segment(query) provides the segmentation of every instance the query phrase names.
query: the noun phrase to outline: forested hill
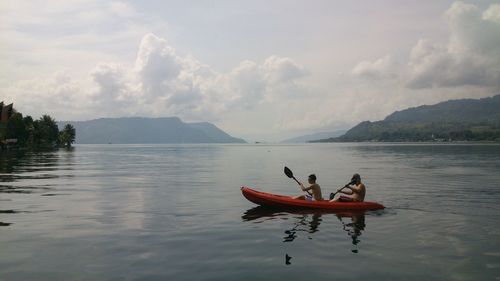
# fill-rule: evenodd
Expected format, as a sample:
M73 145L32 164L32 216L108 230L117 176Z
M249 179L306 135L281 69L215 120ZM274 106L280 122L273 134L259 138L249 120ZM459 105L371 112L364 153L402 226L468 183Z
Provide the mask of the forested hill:
M177 117L159 118L150 118L135 117L131 118L103 118L87 121L71 121L59 122L60 127L68 123L72 124L77 129L76 143L85 144L100 144L104 143L137 144L166 143L244 143L245 141L241 139L232 137L211 123L186 123Z
M365 121L357 125L339 137L320 140L314 142L346 142L369 141L393 142L430 141L500 141L500 95L481 99L472 99L452 100L432 105L426 105L395 112L387 116L384 120L375 122Z
M395 112L385 118L384 121L391 122L417 122L421 123L428 122L446 122L477 123L498 123L500 119L500 95L495 95L497 96L480 99L472 99L452 100L436 104L437 105L426 105Z

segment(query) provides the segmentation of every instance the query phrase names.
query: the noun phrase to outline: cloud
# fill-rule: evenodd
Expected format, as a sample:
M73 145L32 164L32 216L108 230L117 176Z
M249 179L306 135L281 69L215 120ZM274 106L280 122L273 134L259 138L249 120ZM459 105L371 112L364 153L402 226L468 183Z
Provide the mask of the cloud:
M167 89L169 82L176 80L182 68L182 59L175 54L175 49L168 45L166 40L159 38L152 34L146 34L143 38L140 44L135 66L135 70L140 77L144 95L146 97L153 98L163 93L170 92L172 89Z
M492 5L483 13L474 5L456 1L444 15L450 29L450 37L447 45L441 45L422 39L411 50L408 67L407 87L414 89L437 87L457 87L469 85L496 89L500 89L500 20L500 8L498 4Z
M264 74L266 72L266 79L272 83L287 83L295 79L300 78L308 74L308 72L300 65L295 62L289 58L278 57L276 56L272 56L267 58L262 66Z
M368 78L378 79L395 77L396 73L396 64L390 55L388 55L373 61L364 61L360 62L351 70L351 74L361 77Z
M395 110L457 98L488 96L500 89L500 29L500 4L495 4L484 10L461 2L454 3L442 17L450 29L448 38L432 18L425 25L417 12L405 24L397 25L387 22L361 29L371 35L354 34L346 27L344 33L354 40L334 40L338 43L333 50L330 41L308 41L308 46L273 43L263 47L261 34L234 33L242 26L228 28L224 33L218 24L196 29L195 24L212 22L213 18L194 19L205 15L179 10L179 17L166 12L152 13L157 5L141 5L140 13L128 2L105 2L92 0L67 3L37 1L6 6L0 12L0 34L4 52L0 52L0 89L4 100L14 101L21 112L35 116L48 112L57 119L84 120L101 117L138 116L177 116L189 121L212 121L238 135L279 133L286 131L345 127L360 121L380 119ZM349 45L360 41L356 38L370 38L377 46L369 50ZM444 41L418 39L410 29ZM295 30L292 34L280 33L289 40L304 37ZM329 38L327 28L315 30L321 38ZM265 24L267 36L275 36L277 31ZM361 53L372 57L361 61L358 57ZM434 9L438 5L426 3L423 7ZM186 26L184 16L191 16L190 25ZM261 29L245 23L244 28ZM226 40L238 41L238 44L226 44ZM360 17L353 17L351 22L360 21ZM295 54L292 58L278 53ZM391 53L386 47L398 49ZM342 29L349 24L336 26ZM234 19L229 17L220 22Z
M484 20L488 20L493 22L500 23L500 4L493 4L484 12L482 16Z
M100 116L168 116L173 115L190 120L212 121L221 118L221 114L251 110L264 103L272 103L295 94L293 90L301 89L297 82L308 73L304 68L289 58L272 56L259 63L248 60L243 61L231 70L225 73L217 72L208 65L204 64L191 55L182 56L164 39L150 33L144 36L140 43L135 61L131 64L101 62L88 72L88 77L74 80L69 74L61 74L45 79L19 81L7 90L15 94L17 104L33 104L32 99L37 100L40 108L31 107L23 108L32 114L42 114L41 110L47 110L66 117ZM81 112L75 108L86 108L86 113L75 114L69 111ZM60 105L59 109L53 110Z
M110 9L112 13L118 16L128 18L135 17L139 15L135 10L135 9L128 4L127 3L115 1L115 2L110 3Z
M425 39L420 39L412 49L406 65L399 64L394 61L391 55L387 55L378 59L361 61L354 66L350 73L355 77L372 80L398 81L410 89L445 88L456 88L466 86L479 87L495 90L500 90L500 35L500 4L493 4L483 12L477 6L456 1L444 14L444 18L449 28L450 34L446 44L441 44Z
M49 114L57 116L80 117L81 108L88 108L90 97L86 95L85 88L81 81L76 81L64 72L60 72L44 79L34 79L19 81L4 91L7 95L7 100L13 101L16 108L24 114L37 117L43 114Z
M134 87L130 76L127 76L127 70L118 64L106 63L100 63L90 72L90 76L98 88L94 90L90 90L86 94L89 98L87 101L89 107L104 113L112 107L116 114L130 114L130 107L134 105L138 100L138 92Z

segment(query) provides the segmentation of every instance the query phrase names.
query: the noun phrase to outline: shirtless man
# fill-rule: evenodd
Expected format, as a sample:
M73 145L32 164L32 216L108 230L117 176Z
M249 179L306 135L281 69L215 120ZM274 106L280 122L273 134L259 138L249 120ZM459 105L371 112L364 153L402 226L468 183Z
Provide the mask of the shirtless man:
M363 202L365 197L366 192L366 188L365 186L361 181L360 175L356 173L353 176L350 183L341 189L338 190L339 193L342 193L347 195L351 195L351 197L347 196L339 196L338 198L330 200L330 202L352 202L350 201L359 202ZM344 191L343 188L347 189L349 190Z
M310 194L302 195L294 197L294 199L308 200L310 201L314 200L318 201L322 201L323 200L320 186L316 182L316 175L312 174L308 176L308 181L310 185L309 187L304 187L304 186L301 182L300 185L302 191L312 191L312 195Z

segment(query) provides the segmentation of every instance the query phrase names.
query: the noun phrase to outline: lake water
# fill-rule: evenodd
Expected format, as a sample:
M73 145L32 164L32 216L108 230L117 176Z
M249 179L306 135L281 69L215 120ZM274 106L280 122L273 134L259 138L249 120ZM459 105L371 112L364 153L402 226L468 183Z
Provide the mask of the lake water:
M73 150L20 155L3 153L0 162L0 281L29 280L263 280L500 280L500 145L360 144L248 145L78 145ZM298 185L283 174L283 166L291 168L297 178L305 182L309 173L315 173L325 195L344 185L356 171L360 174L367 187L367 201L378 201L386 206L386 210L350 216L346 214L277 211L258 208L241 195L240 186L245 185L272 193L301 195Z

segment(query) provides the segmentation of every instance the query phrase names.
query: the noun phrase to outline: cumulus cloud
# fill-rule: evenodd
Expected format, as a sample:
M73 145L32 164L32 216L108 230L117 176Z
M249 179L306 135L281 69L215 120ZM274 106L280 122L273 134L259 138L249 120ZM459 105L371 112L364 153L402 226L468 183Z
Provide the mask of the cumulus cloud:
M395 77L396 73L396 69L397 65L396 64L390 55L388 55L373 61L363 61L358 63L351 71L352 74L358 76L362 77L379 79L380 78L386 78Z
M4 100L14 101L20 111L35 116L48 112L58 119L84 120L99 117L142 116L177 116L189 121L212 121L224 126L236 134L259 133L348 126L360 121L379 119L392 112L406 107L439 102L448 99L490 95L500 88L500 4L495 4L482 11L477 6L456 2L442 17L449 27L449 37L442 42L420 39L409 52L407 61L399 55L375 48L369 50L376 55L371 59L356 62L353 58L358 50L345 47L345 52L320 49L314 49L314 59L307 52L299 55L315 73L308 78L309 71L293 59L277 55L265 57L262 53L275 50L264 49L251 54L262 59L232 61L233 67L227 67L228 58L220 59L226 70L221 72L180 48L176 49L167 34L182 42L162 18L141 14L124 2L83 1L79 4L57 5L43 2L23 3L0 12L3 24L0 29L5 51L0 54L0 61L5 67L0 70L0 87ZM222 56L207 56L205 47L199 49L199 55L213 60ZM232 55L233 59L239 55L244 58L246 50ZM419 31L426 32L426 25L418 25ZM393 40L396 47L400 42L399 37ZM346 62L351 66L347 70L343 68ZM280 49L285 53L296 49ZM241 39L250 39L243 33ZM430 37L436 36L432 30Z
M302 67L289 58L278 57L276 56L272 56L267 58L262 66L263 71L266 75L266 79L272 83L287 83L293 80L304 76L309 73Z
M97 88L96 90L91 90L87 94L89 98L88 103L92 105L90 107L104 112L110 108L116 108L117 112L115 114L122 113L120 114L126 113L130 106L132 106L137 100L138 92L134 87L130 76L127 75L126 69L117 64L105 63L100 63L89 73Z
M456 1L444 14L444 19L449 27L450 35L446 44L441 44L425 39L420 39L411 50L406 67L395 62L390 55L374 60L368 60L357 63L351 71L352 76L365 79L390 80L397 80L410 89L443 88L456 88L464 86L477 87L500 90L500 4L494 4L482 12L477 6Z
M129 116L133 115L154 116L164 116L175 115L188 120L196 120L213 121L218 119L221 114L243 110L250 110L264 103L271 103L285 96L294 94L293 89L301 88L297 82L308 73L304 68L289 58L272 56L260 63L247 60L242 62L227 73L221 73L204 64L191 55L182 56L164 39L150 33L145 35L139 45L136 59L131 65L115 63L99 63L89 71L88 76L80 81L74 80L67 74L60 74L50 78L31 81L21 81L12 86L8 91L16 93L16 102L22 104L34 104L29 100L35 97L44 108L51 108L51 112L60 113L65 110L70 111L76 106L86 108L86 114L102 116ZM29 112L38 113L37 108L25 108ZM78 117L73 114L66 112L63 116ZM56 110L52 109L57 105L62 105Z
M411 51L408 67L407 87L415 89L437 87L455 87L469 85L500 89L500 20L500 4L492 5L484 12L474 5L456 1L444 15L450 29L450 37L447 45L441 45L422 39L417 44Z
M144 95L150 98L154 98L161 93L168 91L167 86L169 82L176 80L182 68L182 59L175 54L175 49L168 45L166 40L157 37L152 34L147 34L142 40L139 49L135 65L135 69L140 78Z
M488 20L494 22L500 23L500 4L492 4L483 14L483 19Z
M23 113L29 115L38 116L48 113L46 109L50 109L51 115L63 115L76 118L80 117L80 108L89 106L89 97L84 90L85 86L79 81L74 80L64 72L59 72L46 79L36 79L26 80L15 83L4 92L10 95L15 95L12 97L7 96L7 100L11 100L15 103L15 107Z

